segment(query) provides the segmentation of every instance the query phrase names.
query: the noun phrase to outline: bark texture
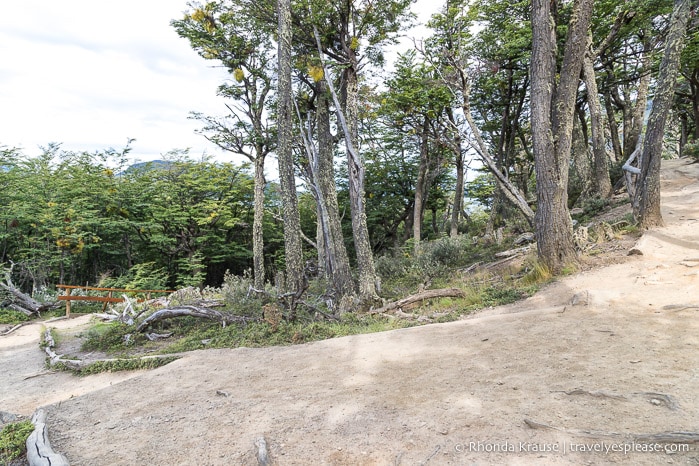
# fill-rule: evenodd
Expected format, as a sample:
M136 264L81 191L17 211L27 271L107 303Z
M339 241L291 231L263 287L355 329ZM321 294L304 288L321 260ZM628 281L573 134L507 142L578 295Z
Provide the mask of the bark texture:
M292 99L291 74L291 45L292 38L290 0L278 0L279 30L279 66L278 89L279 97L277 121L278 133L278 145L277 154L279 165L280 186L284 217L284 232L286 271L286 289L292 291L299 292L305 288L304 266L302 255L302 247L300 231L300 223L294 173L292 146L293 142L292 123L293 119L291 97Z
M592 195L604 198L611 196L612 192L612 187L610 179L608 160L606 152L606 143L604 135L604 131L602 111L600 103L595 71L594 71L592 51L590 49L585 55L583 65L583 73L585 85L587 92L587 101L590 114L590 123L591 129L593 158ZM592 38L591 33L588 36L588 46L592 46Z
M660 168L663 145L663 139L666 121L674 98L674 93L690 10L690 0L675 0L674 6L657 84L640 159L640 173L638 181L638 187L635 194L634 215L641 228L645 229L663 225L663 221L660 208Z
M567 266L578 263L574 247L572 223L567 205L568 172L572 141L574 112L579 80L587 39L587 32L592 11L592 0L576 0L569 23L559 81L556 87L556 68L557 46L555 32L556 25L551 10L551 2L544 0L534 0L532 7L533 46L532 57L531 119L537 186L536 234L539 258L552 272L559 273Z

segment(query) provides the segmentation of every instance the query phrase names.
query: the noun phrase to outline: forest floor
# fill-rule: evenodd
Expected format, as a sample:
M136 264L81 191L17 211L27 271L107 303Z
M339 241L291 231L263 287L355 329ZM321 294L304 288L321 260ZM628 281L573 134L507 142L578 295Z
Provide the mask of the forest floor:
M458 321L283 347L200 350L156 370L99 374L85 377L44 370L44 355L37 347L39 327L30 324L0 339L0 410L29 416L38 406L47 405L49 430L53 447L66 455L72 465L214 465L257 464L258 439L264 438L272 465L411 465L415 464L460 465L699 464L699 443L680 444L655 442L677 439L675 432L699 433L699 165L682 160L663 161L662 180L664 227L645 233L637 242L610 249L598 259L605 264L556 281L528 299L510 305L483 310ZM50 324L59 328L86 324L87 316ZM627 255L632 246L643 255Z

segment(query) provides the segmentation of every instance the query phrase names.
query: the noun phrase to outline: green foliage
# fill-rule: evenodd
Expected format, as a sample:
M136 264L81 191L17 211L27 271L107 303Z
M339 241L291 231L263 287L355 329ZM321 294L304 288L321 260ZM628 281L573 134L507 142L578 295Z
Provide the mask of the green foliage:
M4 169L0 171L0 199L6 207L0 211L0 249L3 253L2 261L14 263L12 281L25 291L39 293L51 291L53 284L101 283L106 286L155 289L219 283L226 268L240 273L251 265L251 225L253 214L253 180L246 165L219 164L205 160L194 162L182 151L172 151L160 162L127 167L128 147L121 152L75 153L61 150L59 145L52 145L39 157L27 157L16 151L1 152ZM275 253L280 244L272 244L269 253ZM271 235L277 227L272 224L267 227Z
M0 308L0 324L18 324L30 320L30 317L21 312L9 309Z
M78 369L74 369L60 363L53 366L54 369L72 372L82 376L92 375L105 372L110 372L154 369L165 365L178 359L175 355L170 357L136 358L129 358L100 361L96 361Z
M82 335L84 339L80 349L83 351L104 351L110 353L120 352L126 350L131 345L136 344L136 339L140 337L142 342L146 339L137 334L135 338L127 340L126 335L134 332L134 327L118 322L111 322L109 323L100 323L93 326Z
M6 424L0 432L0 464L8 464L12 461L22 457L26 454L26 440L35 428L30 420L23 421Z
M697 140L686 143L683 149L682 156L687 157L694 160L694 162L699 162L699 140Z

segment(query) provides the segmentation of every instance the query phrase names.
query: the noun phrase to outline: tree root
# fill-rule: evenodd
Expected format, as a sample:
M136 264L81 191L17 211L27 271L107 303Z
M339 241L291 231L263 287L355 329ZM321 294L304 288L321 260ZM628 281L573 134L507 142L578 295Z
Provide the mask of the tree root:
M648 434L642 434L611 432L587 430L575 430L563 429L529 419L524 418L524 422L529 428L534 429L552 430L574 436L578 436L592 438L607 438L618 439L632 443L699 443L699 432L676 431L674 432L664 432Z

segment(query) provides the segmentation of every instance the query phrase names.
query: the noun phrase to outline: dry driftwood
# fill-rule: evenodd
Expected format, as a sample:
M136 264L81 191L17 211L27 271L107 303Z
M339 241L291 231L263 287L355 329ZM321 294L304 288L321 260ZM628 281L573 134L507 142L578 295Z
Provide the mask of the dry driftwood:
M266 466L271 465L271 461L269 456L267 444L265 437L259 437L255 442L256 450L256 454L258 465L262 466Z
M135 331L140 332L146 329L152 324L156 322L172 318L187 316L209 319L221 323L224 327L229 324L235 322L248 322L254 320L248 317L229 315L206 307L190 305L184 305L169 308L161 309L155 312L142 321Z
M32 418L32 422L34 425L34 430L26 440L27 454L27 460L30 466L68 466L69 462L65 456L59 453L54 452L51 446L48 436L48 430L46 426L46 412L42 409L38 409Z
M18 289L6 278L7 283L0 282L0 289L4 290L8 295L8 300L1 304L16 311L21 312L29 316L37 315L41 312L57 307L59 303L41 303L35 300L30 296L22 292Z
M379 309L371 310L369 314L379 314L411 304L429 299L447 297L463 297L463 291L457 288L448 288L446 289L440 289L426 290L394 302L385 305Z

